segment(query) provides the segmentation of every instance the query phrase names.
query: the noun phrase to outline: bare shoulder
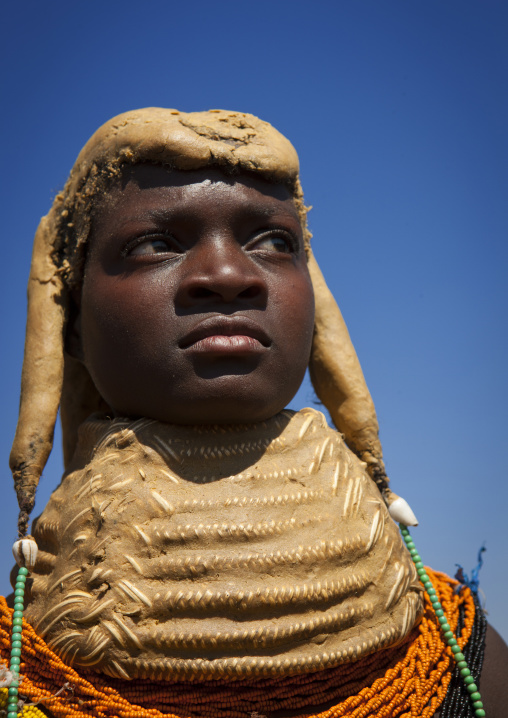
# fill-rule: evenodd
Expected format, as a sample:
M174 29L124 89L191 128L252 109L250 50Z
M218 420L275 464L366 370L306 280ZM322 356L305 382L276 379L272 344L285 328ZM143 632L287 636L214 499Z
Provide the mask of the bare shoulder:
M508 697L508 646L496 630L488 624L486 633L484 658L479 685L485 712L487 718L503 718L507 715ZM441 718L441 711L437 711L432 718Z
M507 715L508 705L508 647L504 640L492 626L487 625L484 662L480 682L480 689L485 711L488 718L502 718Z

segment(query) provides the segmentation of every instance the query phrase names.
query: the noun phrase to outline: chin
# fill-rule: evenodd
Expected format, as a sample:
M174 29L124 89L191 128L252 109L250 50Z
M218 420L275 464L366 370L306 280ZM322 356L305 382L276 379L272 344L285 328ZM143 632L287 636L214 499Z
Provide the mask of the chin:
M123 392L123 401L114 402L115 397L111 397L110 406L115 406L115 415L137 419L143 417L174 425L209 425L254 424L271 418L283 410L293 399L303 379L300 375L289 377L287 371L283 379L278 372L272 375L269 382L266 376L262 378L244 374L222 376L211 379L201 379L193 382L177 381L165 392L160 390L161 382L157 391L146 383L135 392L131 389L125 402L127 392Z
M185 425L211 425L254 424L271 418L283 410L289 403L296 392L277 392L273 390L264 392L256 391L248 392L231 389L227 392L223 390L217 395L211 392L208 396L193 397L187 394L182 397L169 397L156 405L137 407L142 410L122 412L123 416L138 417L142 416L168 424Z
M221 425L254 424L271 418L283 410L289 401L274 403L273 396L265 402L256 397L250 401L246 401L237 397L226 397L221 398L219 402L215 399L209 403L200 403L199 407L194 403L169 414L165 412L155 418L166 423L188 425Z

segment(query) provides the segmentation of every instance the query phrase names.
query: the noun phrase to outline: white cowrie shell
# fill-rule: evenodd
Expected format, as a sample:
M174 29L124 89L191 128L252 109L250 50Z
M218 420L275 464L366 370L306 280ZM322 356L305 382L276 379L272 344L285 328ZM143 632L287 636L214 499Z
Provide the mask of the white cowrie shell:
M24 566L30 571L34 568L36 562L38 550L37 544L33 538L23 538L15 542L12 547L13 555L17 564L21 567Z
M402 497L398 497L389 505L388 510L392 519L398 523L401 523L407 526L418 526L418 521L414 513L408 503Z
M15 679L15 677L12 672L7 669L7 666L2 665L0 668L0 688L8 688L12 684Z

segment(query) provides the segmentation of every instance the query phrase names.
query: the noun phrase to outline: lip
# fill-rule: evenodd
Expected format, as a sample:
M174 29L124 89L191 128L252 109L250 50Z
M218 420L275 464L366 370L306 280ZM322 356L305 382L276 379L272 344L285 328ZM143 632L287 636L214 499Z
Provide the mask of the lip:
M232 316L218 315L206 319L200 322L178 342L180 348L195 351L227 353L249 352L256 352L268 348L272 343L270 338L262 328L253 320L243 316L237 317Z

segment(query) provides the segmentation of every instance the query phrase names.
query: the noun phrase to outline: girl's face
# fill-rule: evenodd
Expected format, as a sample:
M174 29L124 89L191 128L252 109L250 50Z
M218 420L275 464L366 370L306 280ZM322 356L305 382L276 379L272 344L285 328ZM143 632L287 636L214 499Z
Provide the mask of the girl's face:
M100 393L118 415L133 417L145 416L165 422L185 424L246 423L264 420L281 411L296 393L308 364L314 324L314 299L303 246L302 229L291 196L285 188L251 176L227 177L217 170L169 171L162 167L144 165L133 168L125 177L123 183L109 192L96 213L80 300L80 312L75 328L80 344L79 353Z

